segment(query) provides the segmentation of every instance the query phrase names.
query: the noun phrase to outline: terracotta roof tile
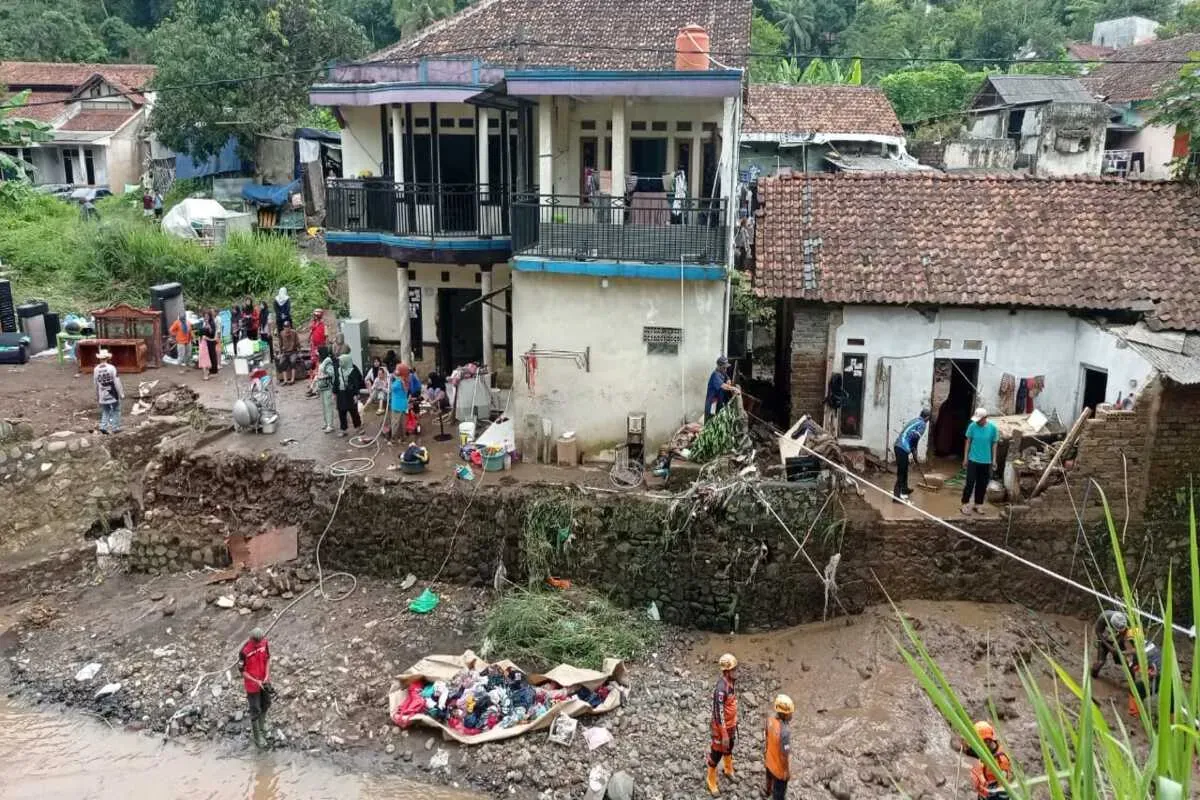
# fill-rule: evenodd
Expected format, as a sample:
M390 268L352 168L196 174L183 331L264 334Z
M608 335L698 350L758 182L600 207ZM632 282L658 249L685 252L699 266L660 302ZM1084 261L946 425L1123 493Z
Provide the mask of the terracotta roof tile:
M1095 45L1088 42L1072 42L1067 44L1066 49L1069 55L1076 60L1085 61L1096 61L1105 59L1115 52L1114 48L1101 45Z
M1080 79L1089 89L1111 101L1130 101L1152 99L1161 84L1177 76L1182 68L1181 64L1168 62L1188 59L1191 53L1200 51L1200 33L1194 33L1114 51L1107 57L1111 60L1145 62L1141 63L1108 63L1100 65L1088 75Z
M61 91L31 91L21 112L15 115L25 119L31 119L43 122L50 122L64 113L66 109L66 101L71 97L71 92ZM5 100L17 93L9 91L3 95Z
M742 128L744 133L784 134L833 133L903 136L903 130L893 108L881 90L873 87L830 85L761 85L751 85Z
M831 303L971 305L1123 310L1153 302L1158 322L1170 329L1200 330L1200 189L1181 183L1078 178L1040 179L1017 176L919 174L821 175L759 179L759 198L763 205L756 228L755 290L763 296L807 299ZM817 246L808 271L816 274L815 285L805 286L804 241Z
M105 132L116 131L138 113L139 109L124 109L120 110L83 110L62 125L57 129L65 131L90 132Z
M156 66L140 64L88 64L8 61L0 61L0 85L7 85L10 89L43 87L63 91L73 90L84 83L95 74L99 74L107 81L122 91L131 91L144 88L156 72ZM136 102L143 102L144 96L136 94L130 98Z
M425 56L443 55L474 56L499 66L568 67L597 70L673 69L675 38L680 28L693 23L703 26L710 35L712 56L730 67L744 66L749 45L751 0L526 0L480 0L463 11L371 56L372 60L406 61Z

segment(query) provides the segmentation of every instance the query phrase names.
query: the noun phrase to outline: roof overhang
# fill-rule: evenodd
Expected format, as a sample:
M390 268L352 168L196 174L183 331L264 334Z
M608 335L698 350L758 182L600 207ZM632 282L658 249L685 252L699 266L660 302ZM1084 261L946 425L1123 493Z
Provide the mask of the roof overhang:
M506 73L505 80L508 94L524 96L565 95L580 97L591 96L658 96L723 98L740 96L743 74L741 70L651 71L586 71L570 69L511 70Z
M421 102L464 102L488 87L480 85L409 83L394 84L317 84L310 91L310 104L320 106L372 106Z
M857 142L876 143L894 146L904 146L906 141L903 136L884 134L860 133L814 133L742 133L739 140L743 143L773 143L783 147L796 147L810 145L820 145L832 142Z

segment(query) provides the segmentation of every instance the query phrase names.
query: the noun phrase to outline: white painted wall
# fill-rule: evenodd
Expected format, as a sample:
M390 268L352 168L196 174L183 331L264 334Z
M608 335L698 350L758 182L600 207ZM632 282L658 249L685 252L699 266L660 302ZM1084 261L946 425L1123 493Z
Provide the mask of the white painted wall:
M346 123L342 138L343 177L355 177L365 171L376 176L382 175L383 155L380 125L380 112L378 106L362 107L343 106L339 109Z
M348 257L347 266L350 313L354 318L366 318L369 322L369 334L374 339L399 340L403 322L400 312L396 262L384 258ZM476 278L480 268L474 266L410 263L409 269L417 274L409 285L422 288L422 342L433 343L439 341L437 329L438 288L479 288ZM493 341L496 348L506 345L506 318L502 312L493 309ZM510 268L506 265L495 265L493 269L493 286L500 289L510 282ZM441 281L442 272L448 273L450 281ZM494 301L503 306L503 296Z
M867 446L877 452L888 452L904 423L930 403L935 358L979 359L979 403L996 412L1000 380L1006 372L1019 379L1044 374L1046 387L1035 403L1038 409L1070 425L1081 406L1081 363L1109 370L1107 402L1114 402L1119 391L1127 393L1130 379L1142 385L1152 372L1151 366L1129 348L1118 348L1118 339L1084 320L1077 319L1062 311L1020 311L964 309L944 309L927 317L911 309L880 306L848 306L843 309L843 323L835 330L836 348L834 367L840 369L843 354L867 353L863 438L844 441ZM890 423L886 395L876 404L875 375L880 359L892 367ZM951 340L951 348L933 352L935 338ZM963 340L982 340L983 350L965 350ZM849 346L847 339L865 339L864 346Z
M1130 177L1152 180L1169 180L1172 176L1170 165L1174 146L1175 126L1148 125L1122 141L1122 149L1145 152L1145 171L1141 173L1131 173Z
M523 430L526 414L552 418L555 434L575 429L585 453L625 441L627 413L637 411L647 412L647 452L652 453L679 428L684 416L693 421L702 415L707 381L722 350L723 281L686 281L682 297L678 281L608 278L608 288L601 288L600 278L525 272L513 272L514 339L513 409L519 432ZM531 394L519 356L536 344L540 349L581 350L591 347L591 372L582 371L571 361L540 358ZM678 355L649 355L642 337L646 326L683 327L683 342Z

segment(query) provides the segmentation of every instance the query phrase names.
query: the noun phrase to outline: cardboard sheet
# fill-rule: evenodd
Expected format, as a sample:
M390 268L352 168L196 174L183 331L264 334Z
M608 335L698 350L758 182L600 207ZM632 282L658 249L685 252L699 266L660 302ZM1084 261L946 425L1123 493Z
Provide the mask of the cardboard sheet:
M465 736L424 714L412 718L412 724L441 730L443 738L466 744L479 744L512 738L536 731L548 729L556 717L562 714L574 717L606 713L618 707L621 701L620 693L614 691L595 709L582 700L574 699L556 704L543 716L535 721L507 728L494 728L474 736ZM389 718L405 699L408 686L414 681L421 680L427 682L448 681L465 669L479 670L489 665L469 649L461 655L431 655L421 659L400 676L401 688L389 694L388 701ZM616 659L606 659L601 670L582 669L569 665L559 665L544 675L526 673L529 683L537 687L551 680L564 688L573 689L582 686L593 690L612 680L626 686L626 671L622 661ZM508 670L516 666L511 661L489 662Z

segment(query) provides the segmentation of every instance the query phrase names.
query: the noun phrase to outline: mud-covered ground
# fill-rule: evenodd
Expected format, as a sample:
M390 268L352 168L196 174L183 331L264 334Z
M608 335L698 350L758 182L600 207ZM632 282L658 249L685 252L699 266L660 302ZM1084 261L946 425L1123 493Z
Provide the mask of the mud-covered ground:
M443 603L428 617L407 612L407 602L424 587L360 579L356 591L340 603L312 594L298 601L270 633L274 677L281 698L271 712L276 748L309 751L366 771L393 772L438 783L469 785L493 797L582 798L588 773L596 763L634 775L640 798L702 798L702 775L715 658L728 649L740 657L742 722L737 749L738 777L724 786L723 797L756 798L761 777L762 726L773 694L783 689L795 699L793 796L809 798L934 797L952 797L966 788L969 762L952 752L950 735L895 653L896 624L890 608L873 608L861 615L762 635L716 636L665 628L657 652L629 669L632 691L625 708L582 723L609 727L615 742L590 753L580 735L568 747L548 743L543 733L482 747L460 748L390 725L385 698L395 675L428 653L454 653L479 645L478 628L491 592L438 585ZM244 697L230 663L251 626L265 624L314 584L315 570L299 568L240 578L241 583L208 584L209 572L154 578L117 574L86 585L63 586L59 591L0 610L0 652L9 668L8 689L25 701L64 705L128 728L193 740L222 738L250 750ZM917 602L904 607L970 709L982 714L989 693L1000 711L1000 729L1014 756L1036 769L1038 756L1033 724L1013 669L1017 658L1039 663L1042 650L1078 669L1086 622L1032 613L1023 607ZM256 612L221 608L211 601L223 593L255 593L255 583L268 591ZM432 770L429 762L442 748L451 752L447 769ZM74 676L89 662L102 665L94 677L82 682ZM96 691L108 683L122 684L113 695L95 700ZM1106 699L1123 700L1114 684L1101 689ZM348 586L340 581L326 584L334 597Z

